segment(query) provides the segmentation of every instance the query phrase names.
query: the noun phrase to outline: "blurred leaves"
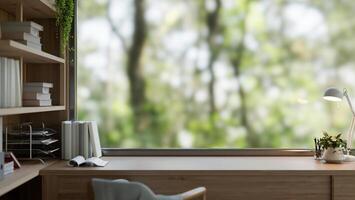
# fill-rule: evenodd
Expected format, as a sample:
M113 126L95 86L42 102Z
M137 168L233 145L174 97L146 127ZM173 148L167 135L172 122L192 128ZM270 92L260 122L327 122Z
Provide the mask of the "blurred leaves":
M79 118L85 120L95 120L99 122L101 142L104 147L133 148L259 148L312 148L313 138L317 136L325 129L337 132L346 132L351 115L346 104L329 104L321 100L324 89L330 86L347 87L351 93L355 94L355 58L352 54L355 50L355 20L352 16L355 11L355 3L351 0L301 1L277 0L222 0L220 24L220 35L214 38L218 44L218 57L214 63L216 102L217 112L210 116L208 100L208 83L212 77L207 70L208 58L211 53L206 40L208 30L202 6L213 8L213 0L176 0L172 1L156 0L147 0L146 20L149 34L141 59L146 85L147 100L144 106L144 130L141 134L134 131L132 109L129 103L129 83L126 76L126 57L120 41L112 36L112 30L106 20L107 12L107 0L79 0L79 29L78 108ZM127 38L132 35L133 20L133 0L112 0L110 11L113 22L119 27L118 31ZM254 135L251 142L249 137L252 131ZM244 95L241 99L241 88Z

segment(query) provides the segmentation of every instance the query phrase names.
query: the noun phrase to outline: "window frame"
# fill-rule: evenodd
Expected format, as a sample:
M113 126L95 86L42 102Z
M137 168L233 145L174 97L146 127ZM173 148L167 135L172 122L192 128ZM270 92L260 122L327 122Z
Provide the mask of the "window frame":
M262 156L313 156L315 151L311 149L291 148L203 148L188 149L182 148L120 148L102 148L103 156ZM78 1L74 0L75 6L74 18L69 44L69 60L68 64L69 72L69 93L68 97L69 119L72 120L77 120L77 33Z
M198 148L194 149L188 149L180 148L182 149L170 148L155 149L149 148L102 148L103 155L106 156L314 156L314 151L310 149L305 149L271 148L237 148L233 149L221 148L210 148L202 149Z

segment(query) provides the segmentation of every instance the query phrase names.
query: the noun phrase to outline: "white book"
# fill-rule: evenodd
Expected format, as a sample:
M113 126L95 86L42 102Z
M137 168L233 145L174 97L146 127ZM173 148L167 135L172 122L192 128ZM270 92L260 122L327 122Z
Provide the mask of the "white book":
M62 124L62 159L66 160L70 160L72 157L72 122L70 121L63 121Z
M21 83L20 68L19 61L14 59L2 57L0 57L0 107L20 107L21 105Z
M51 100L51 94L46 94L34 92L24 92L23 95L23 99L28 100Z
M5 132L3 128L4 128L3 125L3 118L2 120L0 116L0 161L2 158L3 154L1 152L5 151L3 149L3 135L5 135L4 131ZM0 169L1 167L1 160L0 162ZM0 175L1 173L1 168L0 170ZM0 176L0 181L1 179L1 174Z
M72 153L71 158L73 158L79 155L79 130L80 132L79 128L80 122L76 121L75 120L72 124Z
M80 122L79 127L79 155L81 155L86 159L90 157L92 156L90 155L89 154L89 144L90 146L89 139L89 131L88 126L89 128L89 124L90 123L82 121L84 122Z
M3 21L5 22L1 22L1 27L7 29L15 27L30 27L35 29L39 31L43 31L43 26L40 25L32 21L21 21L23 22L17 21Z
M0 107L4 108L5 106L5 78L6 76L5 71L6 61L4 57L0 57Z
M9 77L10 72L9 59L7 58L5 58L6 63L5 64L5 85L4 83L5 89L5 105L3 106L8 107L10 107L11 102L10 104L11 98L9 93L10 81L10 75Z
M50 106L52 105L52 101L50 100L23 100L23 106Z
M23 85L30 87L40 87L53 88L53 83L41 82L27 82Z
M20 40L17 42L19 42L26 45L27 46L34 49L41 51L42 49L42 44L38 43L36 43L24 40Z
M14 91L14 84L13 86L14 80L14 71L15 69L13 67L13 60L8 58L7 61L7 68L8 72L7 76L8 76L7 82L8 80L7 85L8 85L6 93L7 101L7 107L15 107L15 99L13 89Z
M100 140L99 135L97 123L95 121L91 121L89 124L90 144L91 142L93 156L96 157L100 157L102 156Z
M8 21L6 22L0 22L2 34L3 33L22 32L29 33L33 35L34 36L39 37L39 32L42 31L43 31L43 26L33 22L22 22Z
M5 78L7 77L6 74L5 70L6 64L6 58L2 57L0 57L0 107L5 107L5 100L6 102L5 97L6 99L5 90L5 85L6 83Z
M107 165L108 161L103 160L97 157L93 157L86 159L82 156L79 155L70 160L68 164L71 166L75 167L84 166L92 166L105 167L103 166Z
M4 32L1 34L1 38L3 39L16 40L24 40L35 43L40 44L41 44L41 42L40 37L37 37L25 32Z
M21 69L20 62L19 60L15 60L15 101L16 107L21 107L22 105L22 92L21 75Z
M16 60L12 59L10 59L11 61L10 60L11 66L10 64L11 70L11 78L10 85L11 103L11 107L19 107L18 102L18 98L17 100L18 94L18 90L20 89L16 87L18 87L17 82L19 74L17 74L17 68L18 66Z
M46 94L49 94L50 90L50 88L46 87L36 87L28 86L24 85L23 91L26 92L34 92Z
M21 32L28 33L36 37L39 37L39 31L31 27L25 27L17 26L4 28L2 24L1 27L2 33L9 33L9 34L13 32Z
M21 83L20 68L19 61L14 59L8 59L9 66L10 68L9 73L10 71L9 78L9 86L8 90L9 90L7 95L9 95L9 107L20 107L21 105L22 100L21 95Z
M3 100L4 96L3 85L4 84L3 81L4 74L3 70L2 59L4 58L0 57L0 108L4 107L3 106Z

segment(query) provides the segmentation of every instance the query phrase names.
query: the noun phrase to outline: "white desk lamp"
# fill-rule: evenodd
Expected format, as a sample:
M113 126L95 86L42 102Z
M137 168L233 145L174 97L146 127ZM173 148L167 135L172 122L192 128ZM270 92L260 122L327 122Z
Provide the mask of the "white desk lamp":
M350 155L350 152L352 148L352 144L353 134L355 126L355 113L354 108L353 106L347 90L345 88L342 92L335 88L328 88L325 92L323 98L328 101L333 101L338 102L342 101L343 97L345 96L352 113L353 116L352 119L351 123L350 128L347 135L347 155L345 155L345 161L355 161L355 156Z

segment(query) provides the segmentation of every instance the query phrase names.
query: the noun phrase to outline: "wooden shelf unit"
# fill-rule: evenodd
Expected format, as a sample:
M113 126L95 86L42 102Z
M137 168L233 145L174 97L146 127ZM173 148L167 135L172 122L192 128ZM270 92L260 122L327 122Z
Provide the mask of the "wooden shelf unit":
M0 56L10 57L15 58L22 58L24 63L65 63L65 59L50 54L43 51L40 51L29 47L19 42L12 40L0 40Z
M23 0L23 5L24 9L23 14L25 18L55 18L56 14L56 9L54 5L50 1L46 0ZM0 8L10 14L15 15L17 7L17 4L18 0L1 0L0 3Z
M23 122L33 122L34 127L38 127L42 122L46 123L46 126L55 129L61 134L61 122L69 119L69 110L66 104L67 100L67 88L69 84L68 75L68 70L66 53L60 53L60 45L59 30L56 24L56 10L53 4L54 0L0 0L0 22L5 21L33 21L43 26L43 30L40 34L42 47L42 51L34 49L14 40L0 40L0 56L14 58L20 60L22 83L27 82L51 82L54 86L51 90L51 95L53 106L45 107L27 107L5 108L0 108L0 141L2 141L4 128L11 128ZM37 162L32 164L27 162L21 162L22 168L17 170L13 173L6 176L0 182L0 197L21 185L33 179L39 175L39 171L47 166ZM57 139L61 139L60 134L56 134ZM2 142L0 142L0 151L2 151ZM57 155L60 156L60 150Z
M68 70L66 53L60 53L60 46L59 29L56 25L56 10L52 3L55 0L0 0L0 22L7 21L33 21L43 26L43 30L40 34L42 47L42 51L34 49L14 40L0 39L0 56L14 58L20 60L22 83L29 82L51 82L54 86L51 90L51 95L53 106L45 107L27 107L5 108L0 108L0 142L2 140L4 128L11 128L23 122L33 122L34 127L38 127L43 122L47 124L45 126L56 129L60 134L61 122L69 119L69 110L66 104L67 100L67 88L69 84L68 75ZM22 163L23 167L12 174L8 175L2 180L0 180L0 197L6 193L38 176L41 169L46 166L38 163L34 164ZM56 137L60 140L61 136L57 133ZM0 151L2 151L2 141L0 144ZM57 155L60 156L60 150Z

